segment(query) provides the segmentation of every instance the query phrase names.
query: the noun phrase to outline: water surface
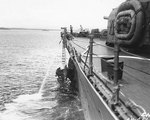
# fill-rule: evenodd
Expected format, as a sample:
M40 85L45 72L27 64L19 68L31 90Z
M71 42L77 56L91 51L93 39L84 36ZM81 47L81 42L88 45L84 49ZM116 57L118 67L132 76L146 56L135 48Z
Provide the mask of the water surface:
M51 31L29 30L0 30L0 120L84 120L79 97L71 94L63 93L58 89L57 79L55 76L55 71L61 64L61 44L59 44L60 40L60 33L57 31ZM42 90L39 89L42 88Z

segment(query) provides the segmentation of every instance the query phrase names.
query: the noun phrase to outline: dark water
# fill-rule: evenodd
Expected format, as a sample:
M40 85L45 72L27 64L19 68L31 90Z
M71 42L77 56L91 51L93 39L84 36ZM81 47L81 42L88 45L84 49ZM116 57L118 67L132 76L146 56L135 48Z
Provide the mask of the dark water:
M83 120L83 112L81 108L80 101L79 97L71 94L63 93L59 90L58 91L58 86L57 79L55 76L55 71L61 64L61 45L59 45L60 37L60 33L55 31L33 31L27 30L29 31L17 30L1 30L0 33L0 120ZM41 90L39 89L43 86Z

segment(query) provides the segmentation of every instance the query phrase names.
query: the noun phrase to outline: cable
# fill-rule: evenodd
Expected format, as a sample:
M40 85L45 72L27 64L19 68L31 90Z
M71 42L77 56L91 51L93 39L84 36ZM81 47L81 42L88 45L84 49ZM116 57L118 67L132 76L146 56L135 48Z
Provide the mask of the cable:
M146 86L150 86L150 85L141 80L134 76L132 74L125 70L122 71L124 72L130 76L143 84L148 85Z
M73 43L79 47L84 50L87 50L85 48L72 41Z
M150 60L148 58L142 57L138 55L131 53L130 53L126 51L121 48L120 49L121 51L132 56L134 56L142 58L144 60ZM141 80L137 78L127 71L122 69L122 68L119 69L123 72L124 72L134 78L143 83L147 85L147 83L145 83ZM137 69L127 65L125 65L125 66L140 72L144 73L148 75L150 75L150 73L145 72L141 70ZM108 48L114 50L114 48L100 44L96 42L94 42L96 47L96 45L102 46L106 48ZM88 52L88 49L86 49L72 41L73 43L84 50L87 50L82 54L84 54ZM99 57L99 55L94 53L92 54L96 56ZM111 65L113 64L109 63L107 64ZM148 86L149 86L149 85L148 84Z
M124 50L122 49L124 48L120 48L121 51L132 56L139 57L143 59L144 60L150 60L150 59L139 55L137 55L133 53L128 52Z
M114 48L104 45L94 42L96 46L97 45L101 46L114 50Z

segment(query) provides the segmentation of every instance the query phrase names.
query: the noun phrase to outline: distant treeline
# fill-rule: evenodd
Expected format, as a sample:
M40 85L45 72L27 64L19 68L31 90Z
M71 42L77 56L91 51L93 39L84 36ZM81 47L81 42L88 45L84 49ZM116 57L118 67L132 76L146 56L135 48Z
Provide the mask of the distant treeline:
M10 28L0 27L0 30L37 30L50 31L60 31L60 29L47 29L35 28Z

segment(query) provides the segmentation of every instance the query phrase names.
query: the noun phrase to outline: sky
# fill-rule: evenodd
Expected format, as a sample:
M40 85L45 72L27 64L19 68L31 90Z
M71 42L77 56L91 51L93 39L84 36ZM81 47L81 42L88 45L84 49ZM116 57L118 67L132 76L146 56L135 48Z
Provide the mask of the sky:
M69 25L72 25L74 29L80 28L80 24L81 25L85 28L96 28L103 29L107 27L107 20L102 19L104 16L108 16L113 8L118 7L121 3L125 1L126 0L0 0L0 27L14 27L35 28L41 28L58 29L61 27L69 27Z

